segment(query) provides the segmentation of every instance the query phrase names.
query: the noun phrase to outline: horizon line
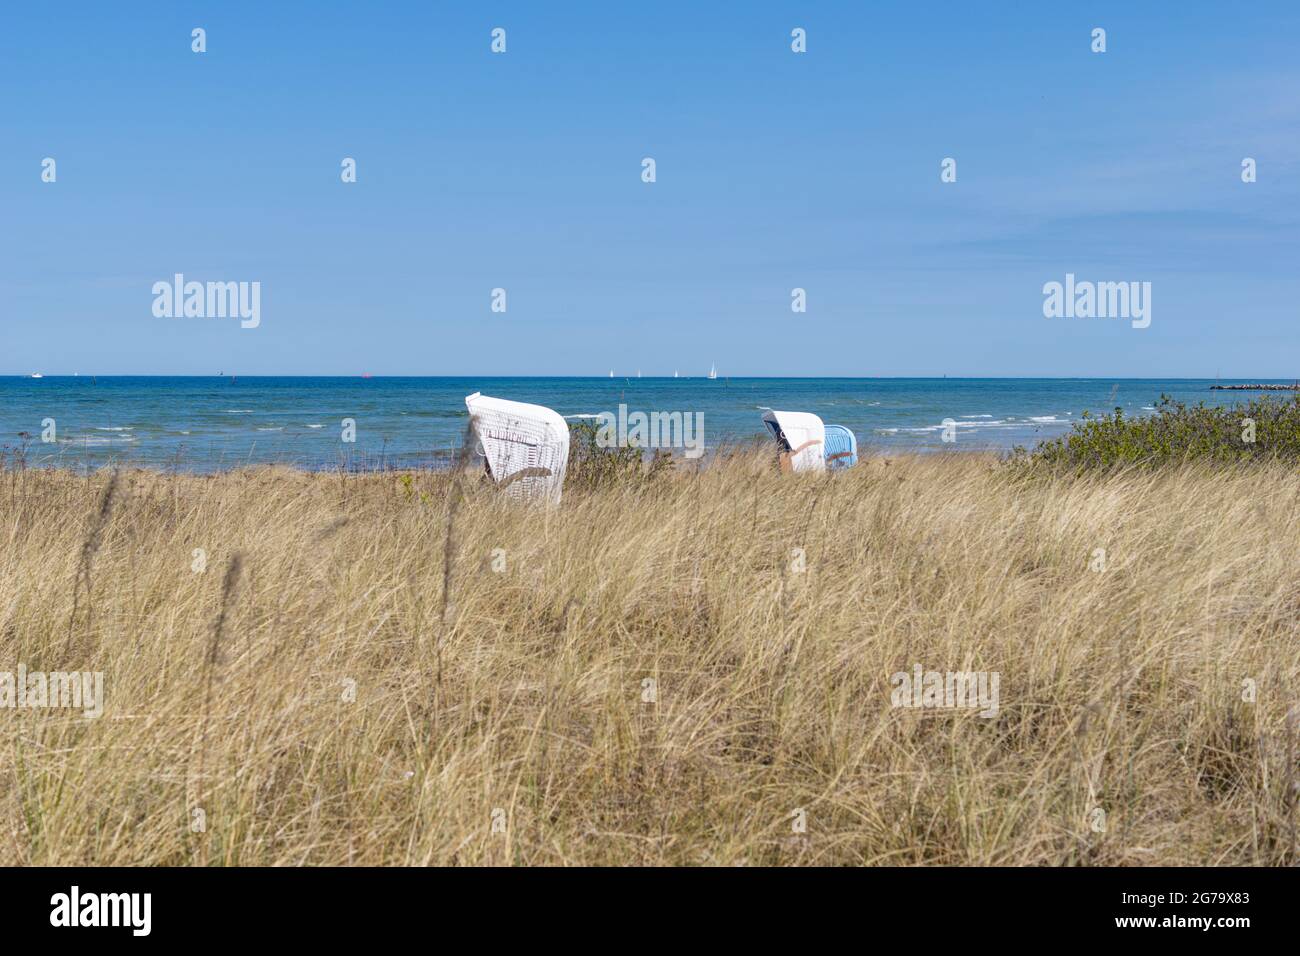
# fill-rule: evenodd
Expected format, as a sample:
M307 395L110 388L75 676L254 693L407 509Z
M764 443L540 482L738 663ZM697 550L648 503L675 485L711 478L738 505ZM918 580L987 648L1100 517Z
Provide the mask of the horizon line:
M720 375L715 379L709 379L706 373L692 376L656 375L550 374L471 373L433 375L376 373L372 374L304 373L238 373L228 374L115 372L111 373L40 373L39 378L161 378L220 379L317 378L370 380L381 379L560 379L615 381L624 380L711 381L769 379L879 381L884 380L915 380L932 381L955 380L1128 381L1221 381L1244 382L1300 382L1300 377L1259 377L1224 375L1207 376L1133 375L797 375L753 374ZM0 378L32 380L34 373L0 373Z

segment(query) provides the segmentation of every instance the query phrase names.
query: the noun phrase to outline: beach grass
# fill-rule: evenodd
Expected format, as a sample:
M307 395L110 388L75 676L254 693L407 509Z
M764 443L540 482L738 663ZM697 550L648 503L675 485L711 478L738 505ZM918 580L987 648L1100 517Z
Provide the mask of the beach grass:
M1277 462L1225 467L1186 465L1079 475L1038 474L974 454L871 458L844 474L782 476L768 454L727 455L703 470L662 469L653 480L572 481L558 509L517 506L472 474L345 475L258 468L213 475L12 470L0 475L0 670L103 672L104 716L54 709L0 708L0 863L46 865L632 864L1275 865L1296 863L1294 708L1300 688L1300 474ZM893 674L923 670L997 673L998 712L894 706Z

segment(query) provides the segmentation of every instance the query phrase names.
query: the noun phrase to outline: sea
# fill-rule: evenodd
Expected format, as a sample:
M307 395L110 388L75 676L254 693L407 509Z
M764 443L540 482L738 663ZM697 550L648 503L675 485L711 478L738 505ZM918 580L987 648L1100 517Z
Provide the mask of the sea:
M0 378L0 453L5 467L141 467L210 472L251 465L280 464L309 469L394 469L445 465L465 441L467 416L464 398L473 392L548 406L567 416L651 412L699 413L706 452L743 441L764 440L763 409L807 411L854 431L862 454L953 451L1008 452L1068 433L1086 411L1099 415L1120 408L1129 416L1151 415L1162 394L1186 403L1233 404L1262 393L1212 390L1213 379L856 378L483 377L140 377L80 375Z

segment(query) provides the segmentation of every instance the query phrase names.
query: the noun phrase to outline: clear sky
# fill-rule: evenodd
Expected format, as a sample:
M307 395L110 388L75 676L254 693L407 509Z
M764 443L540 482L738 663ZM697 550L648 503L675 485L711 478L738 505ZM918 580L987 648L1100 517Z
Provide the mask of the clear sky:
M723 375L1300 376L1300 3L1288 2L590 3L86 2L63 4L4 3L0 23L0 374L607 374L703 374L714 361ZM261 326L242 330L237 320L154 317L152 284L180 272L188 279L261 282ZM1082 280L1152 282L1152 322L1044 318L1042 285L1070 272ZM790 311L792 287L807 289L807 313ZM356 158L358 182L340 182L342 158ZM507 312L489 310L492 288L507 289ZM207 53L191 52L192 28L207 29ZM490 52L492 28L506 29L507 53ZM957 159L957 182L939 181L944 157ZM1258 182L1241 182L1242 158L1256 159ZM793 28L807 30L807 54L791 52ZM642 158L656 159L657 182L642 183ZM1106 53L1091 52L1093 27L1106 29ZM56 159L56 182L40 181L44 157Z

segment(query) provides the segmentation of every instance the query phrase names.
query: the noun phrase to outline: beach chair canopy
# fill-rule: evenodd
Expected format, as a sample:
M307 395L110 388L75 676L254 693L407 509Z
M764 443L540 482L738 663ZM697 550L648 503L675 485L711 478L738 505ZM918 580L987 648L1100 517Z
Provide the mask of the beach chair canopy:
M569 430L564 420L556 411L542 406L483 396L477 392L465 398L477 444L476 450L484 457L489 475L510 497L527 500L540 500L555 504L560 502L569 449Z
M825 427L819 416L809 413L768 410L761 417L781 447L790 469L795 472L820 472L825 470L826 464L824 455L825 437Z
M839 469L851 467L857 463L857 445L856 438L852 431L845 426L829 424L825 426L825 456L827 468L834 469Z

